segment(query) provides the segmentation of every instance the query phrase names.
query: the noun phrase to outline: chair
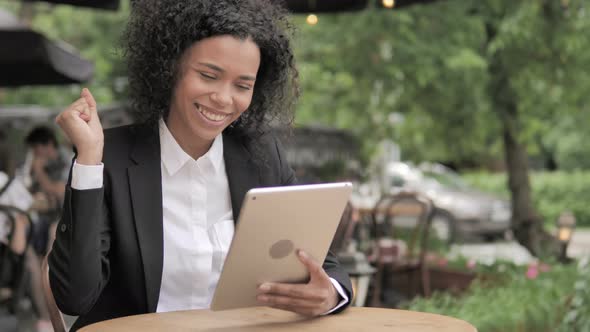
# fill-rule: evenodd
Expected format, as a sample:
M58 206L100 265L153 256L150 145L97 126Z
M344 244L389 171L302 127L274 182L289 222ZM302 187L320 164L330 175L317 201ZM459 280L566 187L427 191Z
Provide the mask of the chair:
M354 306L362 306L364 305L367 292L371 277L376 270L370 266L364 253L357 250L357 246L350 245L360 218L358 211L349 202L345 208L342 217L335 234L330 250L337 255L343 269L349 274L353 288L353 297L350 302Z
M355 225L357 221L354 214L354 211L350 203L348 203L345 208L339 224L336 231L332 242L329 250L336 254L346 251L349 244L352 238L353 233Z
M52 291L50 287L49 278L49 268L47 258L49 256L45 256L42 262L42 282L44 293L45 298L54 332L65 332L67 331L65 322L62 314L59 310L55 301Z
M432 202L422 194L414 192L399 192L394 194L389 194L382 196L375 206L372 213L372 226L375 243L369 260L377 267L377 272L373 278L371 302L371 306L381 306L381 295L386 276L390 284L397 281L398 286L404 275L407 279L407 288L403 290L410 296L420 293L424 296L430 296L430 281L426 259L428 244L428 235L434 210ZM402 230L406 230L410 239L403 240Z

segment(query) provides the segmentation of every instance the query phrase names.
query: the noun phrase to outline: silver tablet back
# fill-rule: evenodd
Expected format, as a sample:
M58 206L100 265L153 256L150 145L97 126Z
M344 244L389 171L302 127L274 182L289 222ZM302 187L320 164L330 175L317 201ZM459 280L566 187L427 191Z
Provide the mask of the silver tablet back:
M258 285L264 282L287 282L291 283L306 282L308 278L307 270L296 256L296 249L302 249L319 262L323 262L343 212L352 190L352 184L348 182L251 189L246 195L240 213L234 237L221 274L211 305L211 310L218 310L254 306L259 305L256 300L256 292Z

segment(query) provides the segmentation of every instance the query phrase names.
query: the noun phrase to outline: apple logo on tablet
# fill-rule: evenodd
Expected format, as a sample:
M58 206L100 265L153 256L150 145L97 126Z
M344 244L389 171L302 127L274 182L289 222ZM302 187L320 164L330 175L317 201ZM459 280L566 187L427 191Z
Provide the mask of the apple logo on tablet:
M288 240L279 240L270 247L269 254L273 259L280 259L285 257L289 255L294 249L294 245L292 241Z

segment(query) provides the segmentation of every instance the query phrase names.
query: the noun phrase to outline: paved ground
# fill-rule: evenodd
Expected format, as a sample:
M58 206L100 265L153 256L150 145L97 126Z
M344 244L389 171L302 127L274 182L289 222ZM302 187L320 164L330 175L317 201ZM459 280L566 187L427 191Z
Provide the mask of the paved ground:
M590 257L590 229L578 229L574 231L573 237L571 242L568 248L568 256L575 258Z
M22 304L22 307L17 319L17 328L16 332L37 332L35 326L36 318L36 314L31 307L30 301L24 300ZM66 323L66 327L69 329L73 324L76 318L76 317L64 315L64 319ZM7 331L0 323L0 332L13 332L14 330ZM0 321L2 320L0 317Z
M502 241L491 243L471 243L458 245L454 245L451 249L450 255L451 257L461 256L475 260L480 263L485 264L491 264L496 260L502 260L511 261L517 264L526 264L536 259L530 255L526 249L514 241ZM579 229L574 232L572 240L568 248L568 256L574 258L590 257L590 229Z
M472 243L456 245L452 245L449 255L450 259L461 257L473 260L481 264L490 265L499 260L512 262L516 264L523 265L533 261L534 259L524 247L513 241L507 242L481 243Z

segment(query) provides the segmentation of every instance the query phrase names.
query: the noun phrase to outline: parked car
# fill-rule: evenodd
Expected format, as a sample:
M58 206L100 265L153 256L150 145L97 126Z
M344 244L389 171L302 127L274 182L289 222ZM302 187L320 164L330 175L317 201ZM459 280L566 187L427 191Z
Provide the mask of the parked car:
M427 195L433 202L436 208L432 223L432 229L440 239L450 242L468 237L478 236L488 239L503 237L510 228L511 208L509 201L493 195L476 190L465 183L457 173L440 164L425 163L418 166L402 162L393 162L388 164L385 170L385 184L389 191L410 190L421 192Z

